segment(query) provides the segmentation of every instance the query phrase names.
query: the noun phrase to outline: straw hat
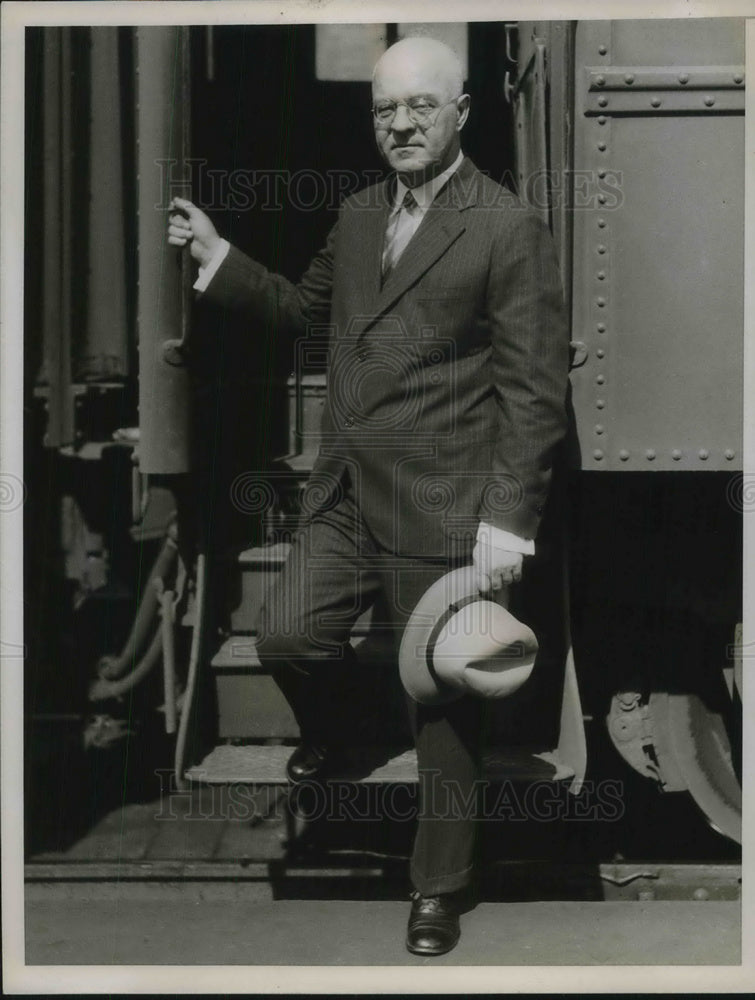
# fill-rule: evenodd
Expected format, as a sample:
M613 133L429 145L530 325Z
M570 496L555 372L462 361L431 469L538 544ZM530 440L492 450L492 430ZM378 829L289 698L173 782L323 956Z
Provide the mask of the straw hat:
M399 651L399 667L402 683L409 694L419 703L440 704L460 698L463 694L470 693L489 698L503 698L513 693L526 681L532 671L538 647L537 639L531 629L519 621L502 605L481 596L476 585L476 573L472 565L451 571L433 584L420 599L406 626Z

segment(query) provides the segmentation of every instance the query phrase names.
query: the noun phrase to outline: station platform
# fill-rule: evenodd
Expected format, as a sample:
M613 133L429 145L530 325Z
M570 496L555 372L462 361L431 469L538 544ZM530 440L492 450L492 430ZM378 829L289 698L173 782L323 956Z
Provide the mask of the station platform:
M740 961L740 869L739 865L586 860L535 847L519 860L490 859L482 869L475 902L462 916L462 940L455 950L433 960L410 955L403 940L410 906L407 858L412 835L409 826L391 843L352 827L350 838L326 825L330 839L302 834L298 845L292 845L283 807L286 789L259 788L233 803L226 788L207 786L113 808L76 841L29 855L25 870L26 962L31 965L431 966L676 965L736 966Z
M205 898L192 887L180 884L162 888L150 899L123 889L111 899L91 898L89 891L79 895L35 887L28 897L26 911L27 963L45 965L231 965L288 966L439 965L443 966L654 965L737 965L740 961L739 903L731 901L575 902L481 903L461 917L462 935L459 945L449 954L430 959L412 955L403 947L409 901L364 899L233 900Z

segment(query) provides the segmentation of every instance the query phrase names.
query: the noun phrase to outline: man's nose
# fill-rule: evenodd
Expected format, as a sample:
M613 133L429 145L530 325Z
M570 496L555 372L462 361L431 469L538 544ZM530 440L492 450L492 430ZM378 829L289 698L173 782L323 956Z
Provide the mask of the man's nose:
M409 116L409 110L405 105L401 104L397 107L391 126L392 130L397 132L410 131L414 130L415 125Z

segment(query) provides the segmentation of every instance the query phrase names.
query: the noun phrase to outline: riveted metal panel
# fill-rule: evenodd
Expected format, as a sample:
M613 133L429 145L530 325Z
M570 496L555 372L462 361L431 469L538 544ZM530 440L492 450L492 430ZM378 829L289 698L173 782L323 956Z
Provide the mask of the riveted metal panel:
M580 22L576 35L575 120L573 337L586 345L587 362L571 373L583 468L598 470L732 470L741 467L742 420L744 123L742 112L744 24L734 19L724 22Z
M684 113L710 114L724 114L744 111L744 87L734 88L712 87L690 90L679 87L659 87L641 89L617 88L608 93L596 90L587 92L582 111L587 115L609 114L614 115L676 115Z
M610 22L591 22L600 33L598 44L604 43L606 29L610 34L610 49L606 61L611 65L636 64L646 66L686 66L692 63L702 65L719 65L744 62L744 20L735 18L696 18L686 20L680 19L626 20ZM585 22L581 23L586 27L591 27Z

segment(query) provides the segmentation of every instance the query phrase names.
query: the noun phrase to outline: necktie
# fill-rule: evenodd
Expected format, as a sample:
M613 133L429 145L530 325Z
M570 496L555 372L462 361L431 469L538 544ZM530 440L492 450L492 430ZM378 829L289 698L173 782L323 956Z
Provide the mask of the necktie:
M393 215L386 230L382 260L382 273L384 280L396 264L416 229L416 213L418 206L411 190L407 190L400 207Z

